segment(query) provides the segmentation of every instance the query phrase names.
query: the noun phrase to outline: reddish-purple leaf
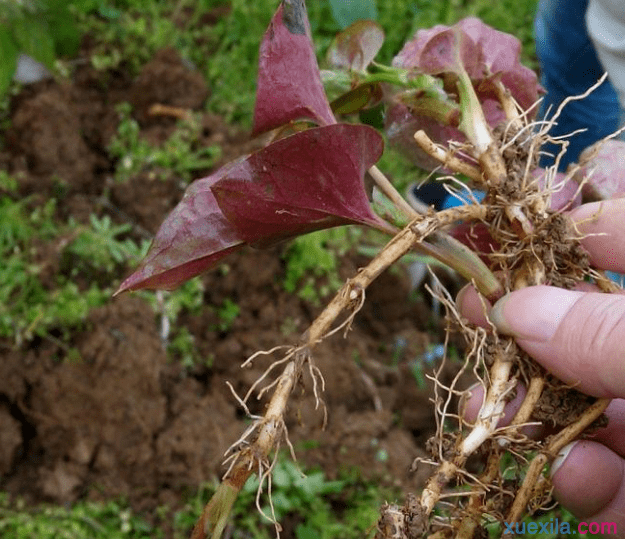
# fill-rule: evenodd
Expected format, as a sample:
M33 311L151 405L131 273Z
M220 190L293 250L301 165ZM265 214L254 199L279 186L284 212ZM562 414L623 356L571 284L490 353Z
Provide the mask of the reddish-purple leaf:
M283 0L272 20L260 46L259 65L253 135L265 132L297 120L309 119L320 125L327 125L336 123L323 88L311 36L304 0Z
M209 177L198 180L189 186L182 200L162 224L146 257L134 273L124 281L117 292L142 289L172 289L213 266L220 260L246 243L259 247L268 246L285 239L316 230L346 224L358 223L373 226L383 223L370 209L364 185L364 173L382 156L383 138L373 129L364 125L335 124L301 132L278 141L259 151L222 168Z
M233 163L210 176L196 181L190 185L181 201L161 225L146 256L134 273L123 282L116 293L132 290L146 289L172 289L213 266L224 257L242 246L244 241L222 213L211 190L212 186L224 176L232 167L236 167L238 163Z
M462 19L456 26L470 37L480 51L480 63L483 69L482 79L487 80L495 75L500 76L501 80L505 87L509 89L516 100L524 110L530 108L537 100L539 95L544 89L538 84L536 72L520 64L521 43L515 36L501 32L483 23L480 19L473 17Z
M446 72L458 73L458 58L474 83L479 95L480 86L497 75L523 108L529 108L537 99L542 90L533 71L520 63L521 43L516 37L496 30L473 16L462 20L452 27L439 25L427 30L419 30L412 41L408 41L393 61L394 66L416 70L423 73L438 74Z
M534 72L519 63L520 43L515 37L498 31L486 25L476 18L466 18L452 27L439 25L427 30L419 30L413 39L407 43L393 61L394 66L445 77L446 72L458 74L462 67L470 77L488 124L493 128L506 119L494 91L494 82L499 79L523 108L529 108L536 100L541 89ZM415 163L428 169L436 165L421 152L414 151L412 137L416 128L422 128L434 141L447 145L450 140L465 142L465 136L455 127L456 119L451 116L451 124L436 120L434 116L428 115L426 107L413 106L411 115L408 108L398 105L388 115L387 130L395 143L399 143L400 149L406 150Z
M406 43L400 52L393 60L393 66L409 69L414 69L420 73L436 74L449 73L457 73L463 67L472 79L481 76L480 52L471 38L457 27L449 27L442 25L437 25L430 29L417 31L413 40Z
M481 74L480 57L480 52L471 38L456 27L435 26L432 30L418 31L416 37L417 55L411 58L402 55L403 49L393 63L404 68L415 68L421 73L435 74L450 73L459 73L462 68L473 78L479 78Z
M384 32L381 26L376 22L369 20L357 20L337 35L327 51L327 61L333 66L342 69L357 71L364 71L375 57L381 48L384 41Z
M307 130L278 141L250 156L213 186L212 190L223 213L237 229L244 240L253 245L263 246L302 233L347 223L358 223L376 226L382 222L370 209L364 186L364 174L381 156L383 149L382 137L373 129L364 125L336 124Z
M575 174L574 179L583 185L583 196L585 200L594 201L625 197L625 142L618 140L610 140L605 142L601 141L583 151L578 162L583 166Z

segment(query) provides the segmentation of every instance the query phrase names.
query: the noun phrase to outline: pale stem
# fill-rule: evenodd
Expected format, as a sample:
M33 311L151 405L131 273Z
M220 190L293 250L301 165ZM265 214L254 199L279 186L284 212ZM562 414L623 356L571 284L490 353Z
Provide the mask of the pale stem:
M525 510L532 497L534 486L541 475L546 464L555 457L562 448L574 440L592 423L603 413L611 401L611 399L599 399L585 411L579 419L574 423L568 426L553 437L547 448L537 455L530 464L526 473L522 486L518 491L515 499L506 519L506 522L510 524L518 522L522 517Z
M496 357L490 371L491 384L472 430L463 441L458 451L465 459L478 449L484 442L492 436L503 413L506 402L505 397L512 387L509 379L512 363L511 358L501 350Z
M478 184L484 183L484 179L479 169L464 161L456 157L452 154L439 146L433 141L429 137L423 130L419 130L414 134L414 138L418 145L423 150L429 155L437 160L444 166L450 169L463 174Z
M424 214L428 212L429 208L426 204L423 204L416 209L411 206L398 192L396 189L384 174L380 171L378 167L374 165L368 171L378 187L410 220L420 213Z

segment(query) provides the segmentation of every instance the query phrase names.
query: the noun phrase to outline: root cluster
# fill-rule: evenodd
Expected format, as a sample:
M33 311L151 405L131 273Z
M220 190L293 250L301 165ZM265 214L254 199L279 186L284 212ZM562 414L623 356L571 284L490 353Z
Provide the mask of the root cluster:
M436 411L439 428L429 445L435 470L418 501L408 497L405 507L387 506L382 507L376 538L452 537L461 538L486 537L485 525L495 522L516 523L526 514L552 505L550 481L544 473L545 468L563 447L581 435L587 427L600 425L608 400L588 397L547 374L509 338L498 336L496 330L471 327L460 316L450 298L439 297L446 306L450 330L460 332L468 343L463 370L471 368L483 387L485 398L475 423L469 424L448 407L451 396L459 394L454 382L446 387L436 380ZM495 135L500 158L498 163L480 161L470 148L461 148L465 161L461 167L453 167L459 156L433 144L422 131L414 136L424 150L453 170L464 173L487 192L483 204L464 207L463 212L471 211L474 225L484 227L492 239L491 252L484 253L506 292L532 285L547 284L569 289L590 276L605 290L612 290L605 277L591 268L588 256L579 243L580 235L564 213L550 210L550 197L559 188L554 183L555 169L548 170L542 179L534 175L540 148L548 139L547 128L536 130L534 126L521 122L520 115ZM525 399L518 412L505 427L498 427L505 406L520 384L527 388ZM529 425L543 425L553 433L540 440L528 439L522 428ZM466 464L471 455L479 455L482 465L469 474ZM441 226L453 217L439 214ZM392 519L395 524L390 534L388 524ZM450 425L457 427L453 434L448 433ZM429 232L438 228L430 224Z

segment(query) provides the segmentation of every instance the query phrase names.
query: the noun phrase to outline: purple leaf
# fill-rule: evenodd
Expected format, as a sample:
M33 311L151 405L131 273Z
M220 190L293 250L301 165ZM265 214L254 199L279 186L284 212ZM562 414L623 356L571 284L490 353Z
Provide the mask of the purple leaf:
M440 24L430 29L418 31L413 41L407 43L393 61L394 66L405 68L413 68L422 73L432 74L457 73L463 68L471 78L479 78L481 74L480 57L480 52L476 45L471 38L457 27L447 27Z
M263 38L260 48L256 103L254 117L253 135L257 135L297 120L308 119L320 125L327 125L336 123L323 88L311 36L304 0L283 0L272 20Z
M468 74L480 102L487 124L493 128L506 119L494 91L494 82L500 80L522 108L529 108L537 99L542 90L533 71L519 64L520 43L515 37L498 31L486 25L476 18L466 18L452 27L439 25L427 30L419 30L413 39L407 43L393 61L394 66L413 70L417 73L425 73L440 76L448 87L450 74L459 75L463 68ZM387 128L395 142L400 142L400 148L409 148L413 143L411 139L415 126L423 128L430 138L447 146L449 140L464 142L467 138L453 124L438 121L424 113L428 107L414 106L410 109L397 104L387 121ZM411 158L419 165L431 169L434 163L410 149ZM402 122L411 124L405 127ZM420 98L416 94L415 101Z
M248 157L213 186L212 190L223 213L239 232L244 241L256 246L264 246L303 233L348 223L358 223L375 226L382 222L370 209L364 186L364 174L381 156L383 149L382 137L373 129L364 125L335 124L304 131L278 141Z
M383 138L373 129L364 125L335 124L301 132L278 141L257 152L224 167L208 177L196 181L189 186L182 200L161 225L147 255L135 272L122 283L116 294L129 290L150 289L172 289L213 266L224 257L247 243L257 247L265 247L285 239L324 228L353 223L377 226L384 222L370 209L364 185L364 173L382 156Z
M458 73L458 59L474 83L479 95L480 85L497 75L523 108L529 108L537 99L542 90L533 71L520 63L521 44L517 38L494 29L475 17L470 17L462 20L452 27L439 25L427 30L419 30L412 41L408 41L393 61L394 66L405 68L412 68L422 73L439 74L447 72Z
M625 142L618 140L610 140L606 141L600 141L582 152L579 162L582 168L575 173L574 178L579 184L583 184L582 192L584 200L593 201L606 200L625 196Z
M381 26L376 22L369 20L358 20L337 35L327 52L327 60L333 67L355 71L364 71L375 57L381 48L384 41L384 32Z
M161 225L145 258L134 272L120 286L116 294L126 291L144 289L172 289L213 266L225 256L241 247L244 242L237 231L226 219L219 208L210 188L238 163L233 163L210 176L196 181L190 185L181 201Z
M538 84L536 72L520 64L521 43L515 36L498 31L483 23L479 18L470 17L460 21L456 26L473 40L481 54L480 62L483 68L483 75L480 80L488 80L494 75L500 76L504 86L510 90L514 98L524 110L532 106L544 89Z

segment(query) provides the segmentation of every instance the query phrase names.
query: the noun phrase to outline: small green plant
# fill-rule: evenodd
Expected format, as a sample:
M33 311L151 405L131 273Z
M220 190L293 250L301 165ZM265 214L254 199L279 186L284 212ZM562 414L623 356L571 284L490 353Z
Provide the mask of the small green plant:
M384 495L379 487L361 481L355 476L329 482L321 470L312 470L303 474L296 464L286 458L281 458L275 465L272 480L272 507L266 504L261 507L264 518L257 513L249 513L249 507L255 503L258 487L258 480L248 481L234 509L234 520L236 527L240 526L251 532L253 537L270 539L275 533L270 519L282 520L288 515L302 517L302 522L295 527L295 535L296 539L343 539L364 537L374 524L378 516L371 502ZM344 507L343 511L337 513L335 506Z
M32 205L28 199L16 201L12 196L0 196L0 273L2 277L0 284L0 337L10 338L19 344L36 336L45 336L55 327L65 334L72 328L83 323L90 309L104 304L110 299L113 284L111 274L129 262L138 260L147 250L147 242L140 246L127 237L130 225L115 225L107 215L101 218L91 215L90 226L79 225L74 222L60 223L55 219L56 199L50 199L43 205ZM46 265L48 249L56 249L61 261L61 270L49 276L50 270ZM14 179L4 174L3 183L9 187L14 186ZM87 277L91 284L87 287L78 285L80 276ZM96 273L105 284L99 286L93 278Z
M112 501L106 503L80 502L71 507L42 506L34 510L26 509L23 503L19 501L12 503L6 493L0 493L0 536L24 539L56 539L61 537L75 539L159 539L163 537L162 532L154 528L132 511L125 503Z
M68 2L64 0L39 0L9 1L3 0L0 4L0 98L5 94L10 85L17 68L19 54L23 53L37 60L49 69L53 70L57 55L72 55L77 52L80 41L80 34L75 24L70 8L70 2L82 8L82 1Z
M226 298L222 304L222 305L215 308L218 317L220 321L217 325L215 329L222 332L226 332L230 330L234 322L238 317L240 313L240 307L230 299Z
M147 250L149 244L146 240L140 246L126 235L133 229L129 223L124 223L117 225L113 224L111 219L107 214L100 218L93 214L90 217L90 227L80 227L70 221L70 226L75 227L79 233L75 240L68 245L65 251L71 258L71 273L75 274L86 269L102 272L111 273L116 267L129 261L140 259Z
M304 300L318 305L321 299L338 290L342 284L339 274L339 260L355 243L362 234L362 230L354 228L337 228L316 232L295 238L290 244L283 256L286 263L284 285L286 292L295 293Z
M212 167L221 154L220 146L215 145L206 147L198 143L201 127L200 116L191 114L188 119L179 122L177 129L161 146L156 147L151 145L140 136L140 127L138 123L131 115L132 108L129 103L122 103L117 106L120 121L117 131L108 148L110 155L118 160L115 174L117 181L125 181L142 171L146 171L158 178L163 179L174 176L185 182L190 180L192 172Z

